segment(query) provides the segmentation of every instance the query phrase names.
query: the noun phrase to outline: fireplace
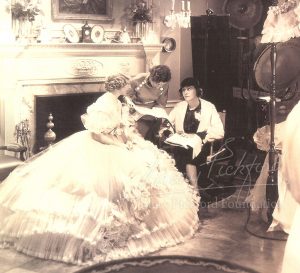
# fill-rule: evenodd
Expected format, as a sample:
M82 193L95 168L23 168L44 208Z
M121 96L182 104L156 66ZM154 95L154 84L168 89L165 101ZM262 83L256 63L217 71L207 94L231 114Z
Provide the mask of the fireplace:
M104 90L103 83L107 76L117 73L122 73L131 76L147 71L149 67L160 63L161 44L147 45L135 44L35 44L31 45L1 46L2 61L0 65L2 73L1 89L0 104L1 109L0 124L0 145L16 142L14 134L16 124L24 120L28 120L30 132L30 145L29 149L33 152L37 152L41 146L44 146L43 135L47 130L46 126L48 115L52 111L55 125L54 130L57 134L57 141L76 131L83 129L79 117L86 109L87 105L98 98ZM61 111L56 113L56 106ZM77 104L80 100L81 104Z
M46 125L50 112L53 116L54 129L52 129L56 135L56 142L74 133L85 129L81 121L81 115L85 113L88 106L97 100L104 92L89 92L87 93L72 93L57 95L35 96L35 140L32 149L33 153L39 152L46 144L44 139L44 135L47 130Z
M47 130L46 124L48 120L49 115L51 112L54 118L54 127L53 131L57 134L56 142L84 128L81 123L80 117L86 110L87 106L93 103L99 97L104 93L104 79L94 79L92 78L88 80L74 79L62 80L65 82L56 81L52 80L41 84L34 84L34 82L22 86L22 92L20 98L15 100L18 105L19 120L28 120L30 133L30 136L28 144L29 156L40 151L41 148L45 147L44 135Z

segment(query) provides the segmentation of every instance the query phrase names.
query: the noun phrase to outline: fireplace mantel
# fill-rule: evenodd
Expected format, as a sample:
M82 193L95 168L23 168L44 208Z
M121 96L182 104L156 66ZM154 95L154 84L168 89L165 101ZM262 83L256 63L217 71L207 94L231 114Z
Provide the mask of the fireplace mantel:
M7 72L7 75L1 75L6 79L10 80L4 84L12 85L21 80L32 80L51 79L81 77L81 78L90 77L101 77L116 73L123 73L131 76L141 72L145 72L152 66L160 63L160 53L162 48L162 44L147 44L135 43L127 44L115 43L105 44L83 43L74 44L66 43L61 43L57 44L26 44L0 45L0 55L3 63L2 71ZM80 69L82 73L76 74ZM88 70L84 71L85 67ZM71 71L76 70L77 72Z
M131 43L127 44L117 43L102 44L86 43L71 44L69 43L58 43L54 44L9 44L0 46L1 51L0 55L8 57L19 58L32 58L58 56L83 56L87 57L104 56L144 56L154 58L156 54L160 52L162 48L163 44L153 44Z
M123 73L130 76L146 71L152 66L160 63L160 53L162 48L162 44L143 44L139 43L123 44L118 43L110 44L104 44L82 43L75 44L65 43L57 44L26 44L0 45L0 67L1 71L0 82L0 145L14 141L14 127L21 120L28 118L27 115L21 114L21 107L28 98L32 98L33 93L38 95L42 90L37 85L44 84L67 83L90 83L102 81L109 75L117 73ZM27 94L27 90L34 90L32 94ZM36 88L27 89L28 86L37 86Z

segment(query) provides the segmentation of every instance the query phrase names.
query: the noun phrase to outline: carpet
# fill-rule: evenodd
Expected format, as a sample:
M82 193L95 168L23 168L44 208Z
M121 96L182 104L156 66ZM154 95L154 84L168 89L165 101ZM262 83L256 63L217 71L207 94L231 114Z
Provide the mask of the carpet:
M114 272L121 273L170 273L228 273L226 272L234 273L258 273L258 272L248 268L242 267L242 266L224 261L217 260L199 257L181 256L149 256L143 257L125 259L96 264L77 271L74 273L110 273Z

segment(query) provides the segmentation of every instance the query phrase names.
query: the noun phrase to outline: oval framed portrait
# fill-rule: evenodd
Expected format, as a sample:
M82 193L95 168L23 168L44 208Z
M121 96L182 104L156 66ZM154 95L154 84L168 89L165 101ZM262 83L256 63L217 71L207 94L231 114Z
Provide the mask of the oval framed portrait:
M95 43L101 43L103 41L104 37L104 31L105 33L104 28L100 25L96 25L92 27L91 34L91 40Z
M71 43L78 43L80 40L79 34L78 33L75 28L75 27L70 24L65 24L63 28L66 40Z

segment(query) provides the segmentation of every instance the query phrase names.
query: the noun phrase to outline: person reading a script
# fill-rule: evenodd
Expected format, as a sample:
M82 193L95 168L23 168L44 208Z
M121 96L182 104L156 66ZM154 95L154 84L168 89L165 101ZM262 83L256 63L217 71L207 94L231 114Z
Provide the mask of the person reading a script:
M159 130L161 122L160 118L163 118L159 116L155 113L160 111L151 111L151 109L158 110L157 108L163 109L167 105L169 83L171 79L171 72L169 67L165 65L158 65L151 68L148 73L141 73L132 78L130 82L132 90L128 95L132 100L134 104L138 106L137 111L143 115L137 122L137 128L139 132L145 139L150 141L155 142L155 133ZM143 108L147 108L143 112Z
M222 122L216 108L212 103L201 98L202 94L202 90L199 86L198 82L193 78L186 78L181 83L179 91L184 100L178 103L169 114L169 119L175 130L176 134L171 137L182 136L186 139L187 147L184 147L185 145L174 146L174 156L177 168L182 172L186 174L191 184L196 188L198 188L198 168L206 162L206 159L209 152L209 147L208 143L224 137L224 130Z

